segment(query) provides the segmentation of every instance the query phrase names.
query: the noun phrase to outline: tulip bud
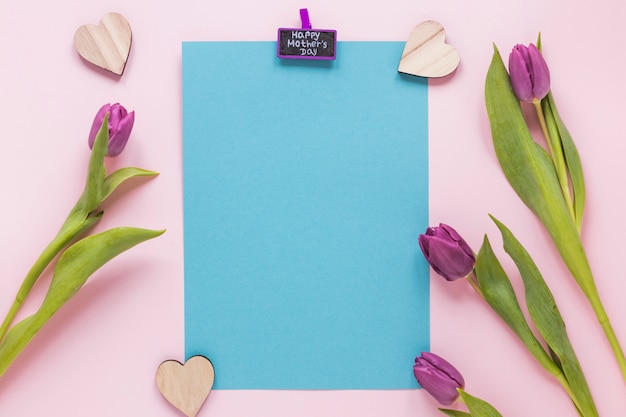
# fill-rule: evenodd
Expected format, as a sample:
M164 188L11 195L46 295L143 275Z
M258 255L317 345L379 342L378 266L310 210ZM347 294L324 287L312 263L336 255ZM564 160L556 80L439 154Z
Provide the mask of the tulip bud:
M452 404L459 396L458 389L463 389L465 384L464 378L457 369L444 359L435 354L428 352L422 352L421 356L415 358L415 364L413 368L415 377L422 388L423 388L441 404L446 406Z
M550 89L550 73L547 65L541 53L535 45L531 44L527 47L523 45L517 44L513 49L509 57L509 70L511 83L514 91L519 100L526 102L533 102L533 100L541 100L547 95Z
M126 145L133 127L134 121L134 111L129 113L121 104L118 103L114 104L106 104L101 107L94 119L89 136L88 143L90 148L93 148L96 136L104 121L106 114L109 114L108 124L109 138L107 156L114 157L119 155L124 149Z
M429 227L426 231L426 233L419 236L419 245L426 259L435 271L449 281L453 281L460 278L466 277L473 269L476 261L473 251L460 235L451 227L441 223L438 227Z

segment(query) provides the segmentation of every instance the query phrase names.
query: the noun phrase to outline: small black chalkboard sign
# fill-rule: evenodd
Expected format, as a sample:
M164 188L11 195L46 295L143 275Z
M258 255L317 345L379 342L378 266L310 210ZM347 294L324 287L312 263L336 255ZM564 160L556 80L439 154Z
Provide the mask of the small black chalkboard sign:
M333 60L336 58L336 30L327 30L300 28L278 28L277 54L279 58L296 59Z

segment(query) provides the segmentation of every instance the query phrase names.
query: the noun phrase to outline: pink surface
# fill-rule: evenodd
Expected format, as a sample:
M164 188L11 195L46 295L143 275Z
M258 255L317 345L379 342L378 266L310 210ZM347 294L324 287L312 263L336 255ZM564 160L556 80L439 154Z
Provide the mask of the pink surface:
M80 192L88 153L86 138L94 114L103 102L121 102L138 113L133 136L126 152L110 166L134 165L161 171L160 177L130 187L108 204L106 216L99 228L126 225L168 229L167 233L128 252L99 271L81 292L52 320L0 381L0 415L13 417L54 415L103 417L147 415L158 416L180 415L158 393L154 380L156 368L165 359L183 359L183 283L180 46L182 40L272 40L278 27L299 25L298 8L308 7L313 25L337 29L339 40L404 40L415 24L433 18L447 28L449 42L459 48L462 64L453 76L430 83L430 222L452 224L477 251L486 231L499 246L498 233L486 214L491 213L507 224L530 250L555 292L602 416L626 415L625 387L603 336L580 292L555 257L554 248L536 221L511 191L499 169L492 150L483 97L484 78L495 42L506 54L515 43L530 43L541 30L545 53L552 71L555 97L582 155L588 186L588 206L583 234L600 292L619 338L626 347L626 313L622 302L626 294L621 237L626 229L623 158L626 148L623 135L626 60L624 52L626 6L615 0L600 0L575 8L567 1L440 1L425 3L397 0L371 3L321 0L309 5L284 1L178 2L116 1L103 5L73 0L0 2L0 108L4 156L0 169L4 202L0 219L3 274L0 283L0 307L3 315L29 266L58 228ZM456 364L465 376L468 391L492 402L505 416L576 415L563 392L536 364L510 333L464 283L449 284L432 275L432 349ZM267 392L214 391L199 416L438 416L437 405L423 391ZM109 10L125 14L133 30L133 46L125 74L120 80L95 69L80 59L72 45L74 30L84 23L95 23Z

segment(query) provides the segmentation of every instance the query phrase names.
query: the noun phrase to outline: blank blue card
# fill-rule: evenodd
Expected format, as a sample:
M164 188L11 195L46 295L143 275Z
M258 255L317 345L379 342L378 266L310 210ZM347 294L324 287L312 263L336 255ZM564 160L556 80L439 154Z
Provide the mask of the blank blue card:
M427 80L398 74L397 69L404 42L338 42L336 61L278 60L275 42L187 42L183 44L183 114L185 288L185 356L201 354L210 358L216 370L215 389L397 389L418 388L411 371L415 355L429 348L429 300L428 267L419 250L416 237L426 229L428 221Z

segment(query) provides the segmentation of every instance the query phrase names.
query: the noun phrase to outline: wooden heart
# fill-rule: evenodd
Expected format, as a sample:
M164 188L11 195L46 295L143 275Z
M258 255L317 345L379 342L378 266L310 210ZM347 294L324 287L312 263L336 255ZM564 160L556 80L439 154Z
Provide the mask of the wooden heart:
M460 59L458 51L453 47L445 43L445 31L442 25L435 21L430 20L421 23L414 28L410 34L405 46L398 69L399 72L422 77L435 78L446 76L455 70L459 63Z
M173 360L169 360L162 363L158 368L156 376L156 382L159 389L163 396L175 407L189 417L195 417L211 391L214 381L214 369L211 362L203 356L192 356L184 365L177 361Z
M74 42L75 46L79 54L90 63L119 75L123 74L130 51L132 39L131 29L126 19L120 13L107 13L101 20L98 26L89 24L80 27L75 31Z

